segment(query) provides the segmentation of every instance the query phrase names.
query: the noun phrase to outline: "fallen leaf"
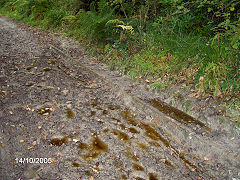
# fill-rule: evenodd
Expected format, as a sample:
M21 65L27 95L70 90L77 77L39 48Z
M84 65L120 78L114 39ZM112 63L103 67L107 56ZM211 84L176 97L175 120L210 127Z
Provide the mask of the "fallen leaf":
M51 120L50 119L50 117L48 116L44 119L47 121ZM43 113L43 115L44 115L44 114Z
M64 155L60 152L56 152L55 154L58 158L59 157Z
M94 180L93 176L92 176L88 179L90 180Z
M44 134L46 135L43 135L43 139L46 140L48 136L48 134Z
M5 145L6 144L1 144L2 149Z
M24 141L22 138L19 142L23 143Z
M95 173L99 173L99 169L97 168L91 168L93 172L94 171Z
M37 141L33 141L32 145L35 146L37 143Z
M54 163L55 161L55 159L53 158L51 158L51 163Z
M34 146L28 146L28 149L30 149L34 148Z
M52 108L52 112L54 112L56 109L56 104L51 104ZM56 101L55 100L55 102L56 102Z
M115 156L113 156L109 159L111 160L115 159Z
M137 177L138 177L136 173L134 173L134 178L137 179Z
M6 95L9 93L6 91L1 91Z
M16 167L18 165L16 164L18 163L14 162L12 163L13 167Z
M198 94L196 93L192 93L188 95L190 97L194 97Z
M202 94L203 93L199 90L196 97L198 99Z

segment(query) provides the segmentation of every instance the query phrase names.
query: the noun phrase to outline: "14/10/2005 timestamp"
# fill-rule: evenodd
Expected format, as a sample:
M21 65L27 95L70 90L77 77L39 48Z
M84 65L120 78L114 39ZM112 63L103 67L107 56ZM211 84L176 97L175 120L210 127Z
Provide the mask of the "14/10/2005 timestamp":
M15 159L16 163L20 163L22 164L26 163L35 164L48 164L52 163L52 162L51 158L17 158Z

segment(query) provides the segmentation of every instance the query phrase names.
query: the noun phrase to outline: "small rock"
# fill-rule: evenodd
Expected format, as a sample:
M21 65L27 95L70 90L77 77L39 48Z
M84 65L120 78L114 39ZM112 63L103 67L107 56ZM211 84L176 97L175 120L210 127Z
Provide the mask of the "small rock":
M70 109L72 108L72 104L67 104L67 108L71 108Z
M62 91L63 95L67 96L66 95L68 94L69 90L64 90Z

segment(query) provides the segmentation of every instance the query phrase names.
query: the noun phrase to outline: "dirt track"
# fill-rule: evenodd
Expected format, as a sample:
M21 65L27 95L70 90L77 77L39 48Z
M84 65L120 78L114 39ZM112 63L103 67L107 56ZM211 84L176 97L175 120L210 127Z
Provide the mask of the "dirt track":
M64 179L68 180L87 179L107 180L132 179L226 179L240 179L239 151L240 147L239 135L228 127L214 122L209 119L204 122L196 120L160 102L157 94L147 91L142 85L132 82L127 78L109 70L93 58L89 59L77 43L12 21L1 16L0 21L0 133L0 180L23 179Z

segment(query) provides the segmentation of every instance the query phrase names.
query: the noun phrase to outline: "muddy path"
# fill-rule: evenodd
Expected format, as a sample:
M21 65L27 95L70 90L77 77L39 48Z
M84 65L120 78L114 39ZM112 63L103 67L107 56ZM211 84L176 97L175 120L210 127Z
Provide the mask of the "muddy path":
M147 91L143 85L134 83L126 77L110 70L93 58L89 58L77 43L56 35L35 29L14 21L1 17L0 22L0 138L0 180L23 179L62 179L66 180L89 179L105 180L134 179L142 180L169 179L240 179L239 151L240 147L239 135L235 132L222 131L222 125L208 120L202 120L188 115L162 102L157 94Z

